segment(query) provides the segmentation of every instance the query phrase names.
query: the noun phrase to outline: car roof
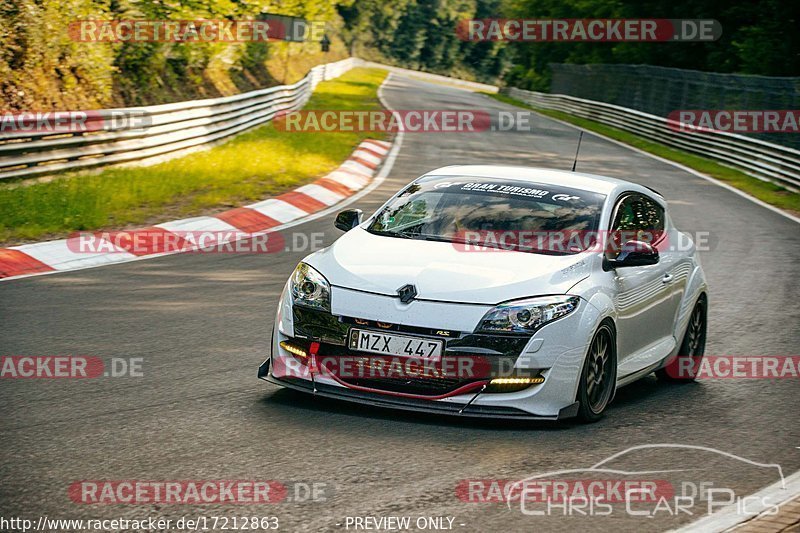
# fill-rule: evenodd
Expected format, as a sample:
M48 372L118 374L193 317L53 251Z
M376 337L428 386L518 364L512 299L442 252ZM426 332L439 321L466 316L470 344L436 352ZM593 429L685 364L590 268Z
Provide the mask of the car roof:
M609 195L615 192L630 191L635 191L658 196L662 196L652 189L624 180L599 175L534 167L503 165L453 165L436 169L426 173L423 177L442 176L482 177L490 178L509 179L542 184L557 185Z

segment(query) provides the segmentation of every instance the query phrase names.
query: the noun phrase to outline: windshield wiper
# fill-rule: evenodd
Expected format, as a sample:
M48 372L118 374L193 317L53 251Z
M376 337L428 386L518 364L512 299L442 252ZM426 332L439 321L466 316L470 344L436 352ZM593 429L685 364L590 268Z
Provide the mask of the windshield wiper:
M396 232L376 230L368 230L367 231L372 234L382 236L401 238L407 239L411 239L412 237L406 234L400 232Z
M431 241L436 242L441 242L454 243L459 242L452 239L445 237L433 235L423 234L416 234L416 238L419 240Z
M416 233L405 231L393 231L367 230L371 233L376 235L416 240L421 240L443 242L454 242L453 240L448 238L429 234Z

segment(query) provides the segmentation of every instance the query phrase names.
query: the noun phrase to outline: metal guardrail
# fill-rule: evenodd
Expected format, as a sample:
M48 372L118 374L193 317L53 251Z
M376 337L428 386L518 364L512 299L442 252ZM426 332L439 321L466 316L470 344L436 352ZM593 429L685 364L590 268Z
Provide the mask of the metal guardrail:
M557 110L624 130L654 141L708 158L738 169L756 178L777 183L796 192L800 189L800 151L787 147L739 135L722 132L703 132L681 131L676 127L678 123L664 118L620 106L558 94L547 94L512 88L503 88L501 92L534 107Z
M548 93L569 95L574 97L603 102L667 118L675 110L796 110L800 108L800 76L786 77L710 72L650 65L612 64L574 64L551 63L549 67L553 75ZM800 136L762 132L748 132L745 136L800 150Z
M50 132L0 134L0 179L41 176L63 171L166 158L181 155L187 150L217 141L270 121L277 113L302 108L320 81L336 78L355 66L366 65L383 67L435 81L455 83L474 90L496 90L491 86L366 62L356 58L313 67L306 77L294 84L274 87L225 97L134 108L109 109L92 112L102 119L134 110L147 120L147 127L139 129L122 128L97 131L54 134ZM539 93L506 87L502 92L535 107L557 110L612 126L670 146L701 155L741 170L754 177L778 183L794 191L800 190L800 151L794 149L739 135L723 133L677 131L667 119L620 106L563 95Z
M134 108L108 109L88 112L103 125L103 129L70 133L36 132L0 133L0 179L41 176L65 170L74 170L158 158L162 160L169 157L182 155L186 150L217 141L270 121L278 112L299 109L304 105L319 82L335 78L363 62L355 57L315 67L301 80L294 84L280 86L224 97ZM139 120L146 123L148 127L134 129L122 126L114 129L113 120L105 120L134 112Z

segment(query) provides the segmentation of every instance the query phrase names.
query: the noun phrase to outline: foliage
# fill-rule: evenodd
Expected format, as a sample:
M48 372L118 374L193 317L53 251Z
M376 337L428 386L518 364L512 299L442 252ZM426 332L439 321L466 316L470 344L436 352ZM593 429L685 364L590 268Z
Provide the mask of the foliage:
M410 68L490 82L503 79L506 84L537 90L549 90L549 63L618 63L659 65L707 71L784 76L800 75L800 3L795 0L671 0L443 0L169 0L0 0L0 109L66 109L150 104L233 93L298 79L312 64L340 59L349 53ZM140 19L175 20L200 18L238 20L256 17L263 13L291 15L329 22L332 51L322 55L318 43L82 43L69 40L67 24L80 19ZM722 39L711 43L625 43L469 42L458 39L456 25L467 18L715 18L723 27Z
M138 19L161 20L249 20L265 13L299 16L309 20L339 23L335 5L352 0L163 0L0 0L0 109L14 110L51 109L84 109L102 107L143 105L234 93L279 83L270 70L279 64L272 60L271 53L286 49L286 43L269 43L83 42L72 40L69 34L69 24L80 20L123 20ZM345 56L340 44L327 56L318 55L319 43L292 43L294 58L316 57L317 63L338 60Z
M611 63L644 64L716 72L731 72L775 76L800 76L800 34L796 31L800 20L800 3L795 0L770 0L739 2L724 0L674 0L667 2L660 0L504 0L503 13L510 18L706 18L718 19L723 29L723 35L718 41L702 43L670 42L644 43L566 43L530 42L510 43L515 64L506 78L507 84L528 89L547 91L550 83L549 63Z
M339 10L345 23L344 38L351 50L360 54L403 67L493 82L509 67L509 60L504 43L478 43L462 41L456 34L457 23L466 19L492 17L499 13L501 0L399 0L391 4L378 0L357 0L350 6L340 6Z
M733 2L726 0L535 0L397 0L391 4L380 0L357 0L351 5L340 5L339 10L345 22L344 38L352 50L405 67L445 74L457 74L485 81L495 81L502 75L506 84L530 89L548 91L550 82L549 63L619 63L656 65L713 72L730 72L776 76L800 76L800 32L796 31L800 17L800 3L795 0L772 0ZM723 35L718 41L703 43L654 43L476 42L461 42L456 36L455 28L458 21L472 18L671 18L675 19L712 18L722 23Z

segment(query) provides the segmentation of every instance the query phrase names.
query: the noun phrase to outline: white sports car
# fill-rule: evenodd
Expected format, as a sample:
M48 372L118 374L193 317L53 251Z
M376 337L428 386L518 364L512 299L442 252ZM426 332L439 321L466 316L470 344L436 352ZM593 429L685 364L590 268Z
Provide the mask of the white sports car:
M259 377L280 385L323 396L388 407L493 418L558 419L577 416L589 422L601 418L618 388L654 371L664 379L692 379L690 374L677 372L704 355L708 288L692 240L672 225L664 198L655 191L630 182L589 174L510 166L449 166L429 172L401 190L364 222L359 210L346 210L338 214L335 225L346 233L331 246L305 257L289 279L278 304L271 355L259 368Z

